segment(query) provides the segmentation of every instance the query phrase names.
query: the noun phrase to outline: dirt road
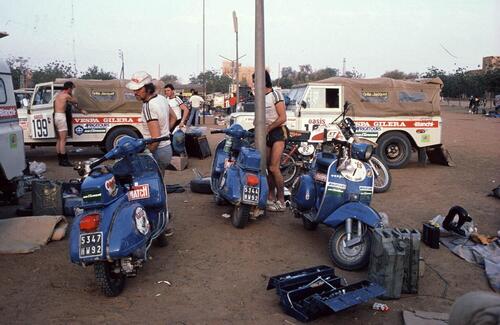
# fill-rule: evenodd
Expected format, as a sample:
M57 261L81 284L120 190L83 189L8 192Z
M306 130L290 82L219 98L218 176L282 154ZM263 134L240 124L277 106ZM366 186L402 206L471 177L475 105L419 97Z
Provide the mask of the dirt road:
M314 232L303 230L301 222L288 213L272 214L267 218L253 223L243 230L234 229L228 220L220 217L228 208L215 206L211 196L188 192L169 195L170 207L175 216L175 234L166 248L154 248L151 253L153 258L139 273L137 278L129 279L124 293L116 298L104 298L95 285L92 268L84 269L69 263L68 240L51 243L33 254L0 256L0 290L2 298L0 323L130 323L135 322L157 324L289 324L298 322L282 312L274 292L265 290L268 279L272 275L321 264L331 265L327 251L327 242L331 231L323 226ZM481 232L494 235L500 227L500 200L485 196L500 183L500 153L498 142L500 135L500 120L468 115L461 109L444 109L444 142L457 166L453 168L436 165L418 166L416 156L404 170L392 170L393 182L389 192L375 195L372 203L376 209L387 213L393 226L421 228L423 222L438 214L445 214L452 205L461 205L469 211ZM401 299L387 302L391 309L388 313L372 311L368 303L329 317L319 319L316 324L396 324L402 322L400 310L417 310L447 312L456 296L474 290L490 290L483 270L456 257L445 248L433 250L422 245L421 253L427 264L425 274L420 283L419 295L404 295ZM27 149L29 160L45 161L48 165L47 178L66 179L77 177L71 168L57 167L53 154L53 148ZM167 184L179 183L186 185L193 176L191 169L180 172L169 171L166 177ZM210 160L190 159L190 168L197 168L203 173L209 173ZM366 279L366 272L347 272L337 269L338 273L351 282ZM85 149L77 153L69 153L74 160L100 155L99 150ZM13 209L2 207L2 216L12 216ZM210 136L212 148L218 138ZM170 281L171 286L164 283L158 284L160 280Z

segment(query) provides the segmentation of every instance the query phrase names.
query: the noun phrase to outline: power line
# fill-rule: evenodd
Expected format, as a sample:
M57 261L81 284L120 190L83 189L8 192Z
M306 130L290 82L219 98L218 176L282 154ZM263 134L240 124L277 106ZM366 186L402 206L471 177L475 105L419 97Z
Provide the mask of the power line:
M444 50L451 56L454 58L458 58L458 57L454 55L441 44L440 45L442 48Z

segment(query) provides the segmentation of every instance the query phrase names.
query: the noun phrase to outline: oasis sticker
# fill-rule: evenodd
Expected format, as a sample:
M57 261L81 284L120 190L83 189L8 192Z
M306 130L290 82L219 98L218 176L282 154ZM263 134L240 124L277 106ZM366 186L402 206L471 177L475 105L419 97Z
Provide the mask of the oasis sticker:
M150 197L150 193L149 184L142 184L140 185L132 186L130 190L127 194L128 198L129 201L142 199L146 199Z

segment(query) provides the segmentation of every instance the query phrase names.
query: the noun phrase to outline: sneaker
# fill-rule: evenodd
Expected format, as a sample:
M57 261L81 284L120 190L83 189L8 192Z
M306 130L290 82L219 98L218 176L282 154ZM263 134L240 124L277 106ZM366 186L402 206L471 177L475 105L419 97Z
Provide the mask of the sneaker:
M287 209L286 208L285 204L280 202L281 201L276 201L273 206L268 206L268 210L274 212L283 212Z
M273 206L274 206L276 201L267 200L266 204L266 208L268 209Z

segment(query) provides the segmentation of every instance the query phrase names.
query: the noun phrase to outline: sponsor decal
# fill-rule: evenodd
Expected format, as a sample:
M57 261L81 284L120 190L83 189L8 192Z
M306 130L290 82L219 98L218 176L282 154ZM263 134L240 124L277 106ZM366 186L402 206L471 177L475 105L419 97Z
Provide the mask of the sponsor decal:
M108 192L109 195L113 197L116 196L118 188L117 189L115 177L114 176L105 182L105 187Z
M115 92L113 91L100 91L92 90L91 93L92 96L114 96L115 94Z
M343 193L346 189L346 184L338 183L329 183L328 186L327 191L330 192L336 192Z
M362 192L365 191L372 192L373 188L374 187L368 186L359 186L359 190Z
M81 135L83 134L85 130L84 129L81 125L79 125L74 128L74 133L80 136Z
M363 97L388 97L388 92L378 91L363 91L362 94Z
M102 194L101 193L99 189L94 189L96 190L92 190L84 192L82 196L83 201L88 202L97 202L101 201Z
M142 184L140 185L132 186L130 190L127 194L129 201L149 198L150 196L149 184Z
M419 134L425 133L427 131L423 129L418 129L415 131Z
M317 125L326 125L326 120L321 118L313 118L308 120L308 124Z
M16 118L17 116L17 110L16 106L4 106L0 108L0 119Z
M430 134L422 134L421 137L421 142L423 143L427 143L431 141L431 137Z
M74 117L73 119L73 123L76 124L94 124L98 123L119 124L123 124L138 123L140 122L140 118L139 116L137 117Z
M436 128L440 125L438 121L428 120L413 121L391 120L382 121L378 120L377 121L369 120L362 120L358 121L355 121L357 130L375 131L379 131L383 128ZM369 128L374 127L377 129L362 129L365 128Z

